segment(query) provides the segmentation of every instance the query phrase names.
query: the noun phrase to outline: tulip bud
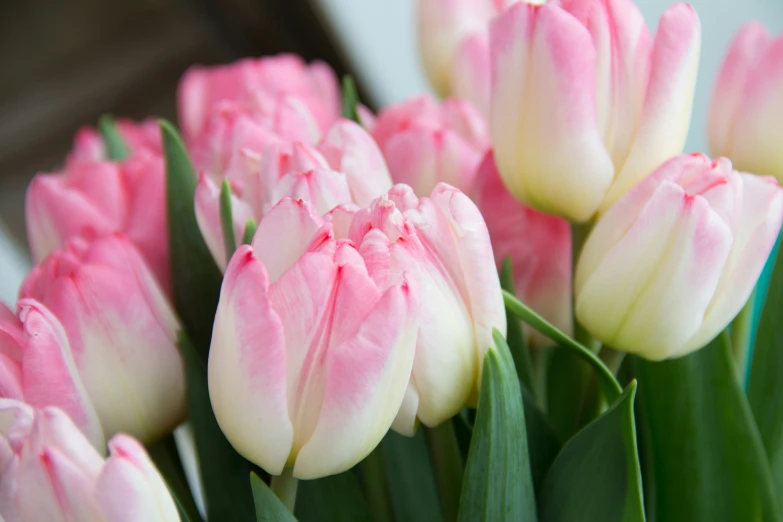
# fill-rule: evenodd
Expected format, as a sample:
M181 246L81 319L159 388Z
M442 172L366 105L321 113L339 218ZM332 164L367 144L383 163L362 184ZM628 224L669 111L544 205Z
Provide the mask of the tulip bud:
M351 121L341 120L330 128L322 142L315 147L303 142L276 140L263 147L259 153L246 148L241 150L234 163L237 167L226 174L231 183L233 212L236 239L241 238L248 219L260 220L268 209L285 197L304 200L312 204L321 215L340 205L351 203L367 204L391 187L391 180L382 155L374 141L361 127ZM203 236L219 267L223 270L226 265L225 252L219 210L219 189L208 176L202 175L196 189L196 216Z
M474 199L485 220L490 236L497 266L500 267L506 258L511 260L515 291L518 298L563 332L570 334L572 329L571 263L571 232L569 223L558 217L542 213L515 200L508 192L497 171L492 153L488 153L478 171L474 191ZM524 325L526 335L534 345L545 346L553 343L528 326Z
M396 182L410 185L416 194L422 196L429 195L439 182L446 182L462 190L467 190L471 187L476 170L489 146L489 137L485 123L480 113L464 100L451 99L439 104L427 96L421 96L388 107L379 114L371 131L386 159L392 179Z
M350 231L350 237L364 257L373 261L370 275L381 286L402 272L415 276L423 294L415 362L406 398L393 429L409 435L415 431L417 418L427 426L435 426L455 415L465 404L475 404L483 356L492 344L492 329L497 328L505 334L506 321L505 310L487 228L479 211L469 198L456 189L440 183L430 197L419 200L408 186L398 185L370 206L357 212Z
M63 411L52 407L37 411L18 401L2 399L0 403L0 418L10 419L8 423L0 423L0 453L5 465L0 476L0 512L7 522L54 521L126 522L131 521L180 522L177 509L164 481L141 445L127 435L116 435L109 443L110 454L106 460L93 448Z
M308 65L298 56L286 54L269 57L243 59L232 64L213 67L195 66L189 69L181 79L177 95L181 126L187 142L199 137L204 132L210 115L215 107L223 101L244 103L254 96L261 94L272 97L285 96L298 99L313 116L320 130L325 132L340 115L340 92L334 72L325 64L317 61Z
M783 35L773 39L761 23L752 23L747 25L737 34L725 58L717 79L710 107L708 132L710 149L713 154L729 157L737 168L759 175L771 175L783 182L783 131L779 125L783 115L783 103L780 95L783 90Z
M564 0L559 4L532 5L524 2L511 6L494 20L490 29L492 81L491 124L496 163L505 183L515 198L540 210L580 222L589 220L597 210L604 212L617 199L666 160L682 151L688 131L700 49L700 28L697 16L691 7L682 3L670 7L661 18L653 40L640 13L630 0Z
M53 251L64 246L67 240L86 231L97 234L104 234L122 230L138 249L164 289L168 290L170 282L167 234L165 230L166 217L165 198L165 170L163 158L148 151L140 150L122 163L103 161L70 161L62 172L51 174L38 174L30 184L26 197L26 225L33 261L38 263Z
M132 155L143 150L159 156L163 154L159 125L154 119L148 119L138 123L125 119L119 119L114 122L118 132ZM107 160L108 158L104 139L94 127L82 127L76 134L73 148L67 159L68 164L82 161L95 162Z
M774 178L762 178L736 172L725 157L712 162L701 154L676 157L663 165L615 204L598 222L584 245L575 274L576 314L579 321L592 334L613 348L634 353L651 360L683 356L704 346L727 326L749 298L778 234L783 216L783 193Z
M285 466L293 466L294 477L310 479L345 471L368 455L386 433L402 403L413 362L417 326L418 296L406 273L399 273L384 286L376 284L377 260L357 250L350 242L334 240L331 228L308 203L285 198L263 217L251 244L239 247L226 270L215 320L208 365L210 399L220 427L237 451L272 474L280 474Z
M35 407L57 406L67 413L96 449L103 451L106 442L100 421L81 378L66 334L59 320L45 306L31 299L23 299L18 302L19 317L0 304L0 398L22 400Z
M55 251L29 274L20 291L20 297L36 299L50 309L60 320L66 332L77 370L106 435L124 432L146 441L153 441L173 430L184 418L185 410L183 365L176 344L176 335L179 325L171 307L137 251L122 233L94 237L82 236L71 239L63 249ZM40 379L49 379L44 373ZM47 380L39 385L49 385Z

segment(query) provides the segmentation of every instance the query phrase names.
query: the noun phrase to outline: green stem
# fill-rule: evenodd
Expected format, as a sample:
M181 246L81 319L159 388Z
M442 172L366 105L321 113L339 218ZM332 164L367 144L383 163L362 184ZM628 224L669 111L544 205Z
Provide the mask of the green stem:
M380 444L359 464L359 468L367 499L373 514L373 518L375 522L393 522L394 518L394 514L390 495L386 481L382 451Z
M464 469L458 443L451 419L434 428L426 428L426 435L431 457L444 522L452 522L457 520Z
M289 510L292 513L294 513L298 483L298 479L293 476L293 467L285 467L281 475L272 476L271 481L270 488Z
M551 339L560 346L570 349L578 356L593 366L600 380L603 392L611 404L613 402L622 395L622 388L613 374L594 352L578 342L572 339L549 323L536 313L507 292L503 291L506 308L523 321Z
M621 351L615 350L605 346L601 350L599 356L604 363L612 372L616 376L625 358L626 353Z
M543 411L547 411L547 398L548 374L549 362L553 348L553 345L541 348L537 348L530 350L530 355L532 363L533 374L532 378L535 389L534 391L539 405Z
M202 520L196 505L184 471L173 435L169 435L146 448L148 454L158 470L163 477L178 505L185 513L191 521Z
M754 290L745 305L731 324L731 346L740 382L744 383L747 372L747 367L749 363L749 353L752 329L753 325L753 318L756 292Z
M589 221L585 223L571 223L571 229L572 251L572 274L576 274L576 269L581 252L593 226L593 221ZM601 343L586 331L577 320L575 316L576 304L575 300L576 296L572 294L572 302L574 314L573 322L574 324L574 338L589 349L596 355L600 349Z

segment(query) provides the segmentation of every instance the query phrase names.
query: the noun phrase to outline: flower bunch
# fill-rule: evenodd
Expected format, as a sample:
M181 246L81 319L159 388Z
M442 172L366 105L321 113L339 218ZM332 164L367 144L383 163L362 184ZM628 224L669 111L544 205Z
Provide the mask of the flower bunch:
M778 468L783 449L780 313L783 309L783 267L773 254L783 219L780 101L783 59L779 43L755 23L740 31L718 77L710 113L709 141L716 158L684 153L700 52L700 21L691 6L676 3L664 13L653 36L632 0L418 0L423 65L442 100L424 94L371 113L327 65L290 55L247 59L217 67L193 67L182 77L177 95L181 133L169 122L112 120L79 131L61 170L36 175L26 194L27 230L35 266L21 286L15 309L0 307L0 519L9 522L69 521L442 520L603 521L781 520Z

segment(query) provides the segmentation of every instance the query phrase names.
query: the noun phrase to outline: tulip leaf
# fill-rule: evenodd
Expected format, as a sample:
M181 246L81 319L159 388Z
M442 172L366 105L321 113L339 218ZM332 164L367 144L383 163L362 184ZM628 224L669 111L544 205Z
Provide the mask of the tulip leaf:
M602 390L609 403L613 403L622 393L622 388L617 381L614 375L599 358L590 350L565 334L549 323L538 314L521 302L510 293L504 290L503 295L507 310L553 341L559 346L569 349L576 355L591 365L597 373Z
M107 158L112 161L124 161L129 155L129 149L117 127L113 116L106 114L99 118L97 127L105 146L106 154Z
M494 346L489 349L484 358L478 408L465 473L458 521L465 522L512 520L520 522L537 521L533 481L531 475L522 394L512 357L504 338L498 331L493 330Z
M263 482L259 476L251 472L250 475L250 482L255 509L255 518L256 522L297 522L293 514L287 509L283 503L271 490L267 484Z
M546 476L539 492L539 521L544 522L641 522L645 521L641 476L637 448L634 413L634 398L636 390L636 382L632 381L621 396L609 409L579 432L564 445Z
M780 319L783 312L783 262L778 258L774 263L765 301L761 312L752 363L748 391L748 399L760 433L770 465L775 485L775 490L777 498L783 498L783 379L780 374L783 367L783 330Z
M231 197L231 189L228 180L223 180L220 191L219 200L219 206L221 229L224 241L224 246L226 254L226 261L230 260L237 247L237 242L234 230L233 213Z
M512 311L507 309L507 343L510 349L519 378L528 391L536 398L536 388L534 383L530 350L523 333L522 326L520 320ZM508 256L503 262L500 272L500 281L502 289L515 297L513 272L511 259Z
M314 480L303 480L299 482L295 511L297 519L301 522L364 522L372 519L367 504L357 480L352 470L342 473Z
M168 122L160 120L160 124L166 167L166 196L170 263L175 307L189 337L204 362L207 356L222 277L202 237L196 220L194 204L196 177L185 147L175 128Z
M215 418L209 398L206 367L185 335L180 335L179 346L185 362L187 385L187 400L190 421L193 425L200 472L203 479L208 522L251 522L255 520L253 498L248 477L251 471L251 465L235 451L223 434Z
M419 429L414 437L406 437L390 431L381 443L381 448L385 464L386 476L396 521L401 522L438 522L442 520L434 475L423 430Z
M531 474L536 491L540 488L544 478L551 466L561 447L561 442L551 425L547 415L539 408L530 395L523 389L523 399L527 440L529 450Z
M242 243L248 245L252 243L252 240L257 229L257 223L253 219L249 219L246 223L245 226Z
M359 118L357 109L359 102L358 94L355 82L352 76L345 74L342 79L342 114L343 118L359 123Z
M690 522L695 521L726 522L748 521L771 522L780 521L771 475L760 436L746 398L739 384L727 336L725 332L703 349L682 358L660 362L636 359L636 372L639 379L645 441L643 449L651 454L644 456L644 462L653 464L644 476L652 478L654 495L650 506L656 520L662 522Z

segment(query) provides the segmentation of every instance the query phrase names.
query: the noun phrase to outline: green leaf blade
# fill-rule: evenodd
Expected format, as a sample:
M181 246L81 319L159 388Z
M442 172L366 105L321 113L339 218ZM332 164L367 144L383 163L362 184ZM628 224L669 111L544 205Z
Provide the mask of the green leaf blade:
M540 522L581 522L590 521L613 522L641 522L645 521L641 479L636 438L633 406L637 383L632 382L613 406L579 432L565 444L549 470L539 493Z
M116 125L115 119L111 115L105 114L99 118L98 125L98 130L104 142L107 158L112 161L123 161L129 156L130 150Z
M296 522L296 518L290 512L280 500L262 480L256 474L251 472L250 475L250 484L254 501L255 515L256 522Z
M496 330L492 333L496 344L485 355L477 413L466 467L458 519L462 522L511 520L523 522L536 521L536 505L529 460L522 393L509 349L503 337Z
M230 184L227 180L223 180L220 191L219 200L219 207L221 230L223 236L227 262L230 260L237 247L237 243L235 235L234 226Z
M345 75L342 79L342 114L343 118L359 123L359 117L357 108L359 104L359 100L358 93L354 79L351 75Z
M299 522L364 522L372 519L364 496L353 472L348 471L343 473L314 480L299 481L295 512Z
M764 522L780 522L779 512L772 486L772 481L761 440L746 398L738 382L725 333L699 351L679 359L655 362L637 359L637 370L648 450L644 460L652 463L651 475L655 494L653 510L659 522L690 522L696 520L715 522L755 521Z

